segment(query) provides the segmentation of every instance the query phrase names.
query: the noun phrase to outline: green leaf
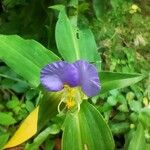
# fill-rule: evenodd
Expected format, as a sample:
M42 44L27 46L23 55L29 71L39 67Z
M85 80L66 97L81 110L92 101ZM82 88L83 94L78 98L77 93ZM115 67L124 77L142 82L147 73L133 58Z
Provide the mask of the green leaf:
M59 58L53 53L49 50L44 47L39 43L33 40L26 40L16 35L7 36L5 35L0 35L0 59L1 59L10 67L17 73L20 75L35 87L39 85L39 81L40 71L42 67L51 62L59 60Z
M63 58L68 61L73 62L79 59L84 59L89 61L90 62L95 62L95 60L97 60L99 55L97 51L97 48L96 43L94 39L94 37L90 29L86 28L80 30L80 29L75 26L72 25L66 14L64 9L62 9L59 14L59 18L56 25L56 29L55 33L56 37L56 41L58 49Z
M139 115L139 119L142 124L145 128L150 128L150 108L146 107L145 109L144 107L141 111Z
M13 98L6 103L7 108L12 109L13 109L20 105L20 102L18 98L14 96L15 97L11 97Z
M39 109L38 124L38 131L40 131L50 120L51 118L52 120L52 117L56 116L57 112L58 114L57 107L61 99L62 93L60 92L45 92L43 98L40 100L39 105L40 106Z
M58 49L60 53L64 59L65 60L70 61L74 61L80 58L79 47L77 40L76 33L75 29L72 27L70 22L66 14L64 9L62 9L59 14L59 18L56 25L56 29L55 33L56 37L56 42Z
M101 94L109 91L114 89L118 89L126 87L136 83L140 81L145 78L145 75L137 74L127 74L123 73L107 72L100 72L99 76L100 76L101 85L102 89L101 90Z
M120 112L116 114L113 118L113 120L118 121L125 121L127 117L125 113Z
M100 61L100 55L97 50L97 46L95 41L94 36L92 32L89 28L82 28L78 30L78 35L79 49L80 55L81 57L79 58L83 59L88 60L86 61L93 62Z
M131 110L136 112L140 112L142 107L142 105L140 101L131 100L130 102L129 100L129 105Z
M55 144L55 140L53 139L47 139L45 142L45 150L54 150Z
M126 122L121 122L119 123L115 123L110 125L110 126L112 133L117 135L120 134L126 133L130 128L130 124Z
M16 123L16 120L11 116L12 115L7 113L1 112L0 112L0 125L3 125L8 126Z
M132 149L137 150L149 150L150 148L150 144L146 143L145 137L144 134L144 130L143 126L139 123L135 132L133 135L128 147L127 150L134 150Z
M117 98L113 96L109 96L107 100L107 101L111 106L115 106L117 103Z
M32 144L27 144L25 148L25 150L37 150L42 143L47 139L50 134L53 134L51 135L59 133L60 129L57 125L53 125L47 128L38 135L34 140Z
M18 82L15 84L13 84L11 88L16 92L19 93L25 93L26 91L29 87L30 86L26 83L22 82Z
M28 99L25 103L26 108L29 112L33 111L34 107L34 104L29 100Z
M0 150L1 150L6 143L9 137L9 134L7 133L3 133L5 134L1 134L0 137Z
M127 104L121 104L117 109L122 112L129 112L129 110Z
M111 5L116 12L118 10L116 9L122 5L124 1L122 0L112 0L110 1Z
M109 128L101 115L92 105L85 101L85 102L82 103L81 106L79 113L68 113L64 124L62 142L62 149L65 150L70 150L70 148L73 150L81 150L85 149L92 150L100 150L98 149L107 150L114 150L114 144L112 136Z
M35 89L31 89L25 93L25 96L27 100L31 100L37 96L38 95L38 91Z
M107 12L105 10L107 2L106 0L93 0L93 6L95 13L95 14L97 18L98 19L102 19L103 15Z

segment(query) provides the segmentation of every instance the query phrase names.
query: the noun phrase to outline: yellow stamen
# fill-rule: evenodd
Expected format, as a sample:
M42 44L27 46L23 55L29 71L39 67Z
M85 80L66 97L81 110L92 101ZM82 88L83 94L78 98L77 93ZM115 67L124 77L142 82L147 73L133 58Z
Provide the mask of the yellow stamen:
M58 106L58 112L61 113L60 107L62 103L66 103L65 104L66 107L64 108L70 109L75 106L77 106L75 107L79 110L78 111L80 110L80 105L83 99L87 99L87 97L85 97L85 95L82 91L80 87L70 87L69 85L65 84L64 83L64 87L62 91L63 95L62 93L62 98Z
M73 107L74 105L75 107L75 101L74 101L70 99L68 101L67 99L66 106L68 109L69 109Z
M75 88L71 88L70 86L65 84L64 87L65 90L67 94L68 99L69 98L74 97L76 93L76 89Z

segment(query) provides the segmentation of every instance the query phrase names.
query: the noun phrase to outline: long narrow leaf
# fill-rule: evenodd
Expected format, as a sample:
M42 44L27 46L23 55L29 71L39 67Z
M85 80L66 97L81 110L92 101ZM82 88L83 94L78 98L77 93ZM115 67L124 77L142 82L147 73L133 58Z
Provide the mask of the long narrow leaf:
M7 141L9 137L9 134L7 133L3 133L5 134L1 134L0 137L0 150L3 148Z
M69 113L68 114L64 125L64 129L62 141L62 150L70 150L70 148L73 150L114 150L114 144L112 136L109 128L101 115L92 105L85 101L85 102L82 103L81 106L80 112L75 114Z
M56 37L56 41L58 49L63 58L68 61L73 62L79 59L83 59L88 61L91 62L99 61L100 57L97 51L97 48L95 40L93 34L90 29L86 28L80 29L77 27L72 25L69 19L66 14L64 9L61 9L63 8L59 6L60 10L59 17L58 21L56 25L56 29L55 33ZM56 10L56 7L52 7L55 8Z
M137 150L149 150L150 148L150 144L146 142L144 130L143 125L142 127L141 123L139 123L135 132L133 135L133 136L129 144L128 149L129 150L134 150L132 149Z
M53 53L49 50L44 47L39 43L33 40L26 40L16 35L12 35L8 36L4 35L0 35L0 59L1 59L10 67L16 72L20 75L35 87L39 85L39 76L41 68L45 65L54 61L56 61L60 59Z
M101 85L102 83L101 88L102 86L101 94L109 91L114 89L118 89L126 87L136 83L140 81L145 78L145 75L137 74L129 74L123 73L107 72L100 72L99 77L100 75Z

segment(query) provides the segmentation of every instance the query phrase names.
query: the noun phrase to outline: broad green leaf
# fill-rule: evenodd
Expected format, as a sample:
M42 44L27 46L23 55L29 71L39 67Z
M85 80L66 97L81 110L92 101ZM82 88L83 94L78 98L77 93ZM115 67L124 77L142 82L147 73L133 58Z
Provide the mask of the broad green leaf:
M9 137L9 134L7 133L3 133L5 134L1 134L0 137L0 150L1 150L6 143Z
M142 125L139 123L135 132L133 135L128 147L127 150L149 150L150 148L150 144L146 143L145 136L144 137L145 132L144 134L144 129Z
M77 113L68 113L63 127L62 147L62 150L70 150L70 148L73 150L101 150L114 150L115 146L114 145L113 138L112 136L109 128L101 115L92 105L85 101L81 105L80 111Z
M60 53L64 59L65 60L70 61L74 61L78 59L80 59L79 46L78 44L76 35L77 31L72 27L70 22L66 14L64 9L62 9L59 14L59 18L56 25L56 32L55 30L56 42L57 46Z
M127 74L123 73L107 72L100 72L99 76L100 76L101 85L102 89L101 90L101 94L109 91L114 89L118 89L126 87L136 83L140 81L145 78L145 75L137 74Z
M90 29L80 29L75 26L72 25L66 14L64 9L61 9L59 14L59 18L56 25L56 29L55 33L57 46L60 53L64 59L70 62L73 62L79 59L84 59L89 61L90 62L94 62L98 59L98 55L96 43L94 39L94 37Z
M33 40L26 40L16 35L7 35L9 36L4 35L0 35L0 59L1 59L10 67L17 73L20 75L35 87L39 85L39 81L40 71L43 66L54 61L58 61L59 59L56 55L49 50L44 47L39 43Z
M12 115L7 113L1 112L0 113L0 125L3 125L8 126L16 123L16 121L12 116Z
M21 144L33 136L37 132L37 128L38 118L39 107L36 107L29 115L22 123L18 129L8 142L4 147L4 148L8 148L16 146Z

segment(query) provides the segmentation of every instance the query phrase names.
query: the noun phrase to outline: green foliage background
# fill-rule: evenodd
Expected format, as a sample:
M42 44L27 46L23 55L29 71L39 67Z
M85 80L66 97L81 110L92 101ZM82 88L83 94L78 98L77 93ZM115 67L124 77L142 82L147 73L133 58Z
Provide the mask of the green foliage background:
M26 39L35 39L49 49L58 54L55 39L55 27L58 15L58 12L48 7L58 4L62 4L66 6L68 15L70 19L75 17L78 13L78 25L80 28L84 27L88 27L93 31L98 48L99 56L101 59L102 64L101 69L107 71L111 71L127 73L144 73L149 74L150 66L150 1L148 0L107 0L79 0L79 4L77 6L75 1L57 0L58 1L52 0L4 0L0 2L0 34L17 34ZM150 81L148 78L141 82L124 89L111 91L98 97L92 99L92 102L102 114L109 125L114 136L117 148L131 149L137 139L134 139L129 145L130 135L136 130L137 134L144 132L138 121L138 116L142 108L149 106L150 96ZM16 130L17 126L34 108L39 98L39 93L38 89L30 88L30 85L8 67L4 62L0 61L0 133L8 132L11 135ZM135 4L139 7L136 13L131 13L132 5ZM48 148L48 143L52 142L54 146L54 140L49 139L44 143ZM148 142L150 139L149 130L146 137ZM6 138L6 135L0 138Z

